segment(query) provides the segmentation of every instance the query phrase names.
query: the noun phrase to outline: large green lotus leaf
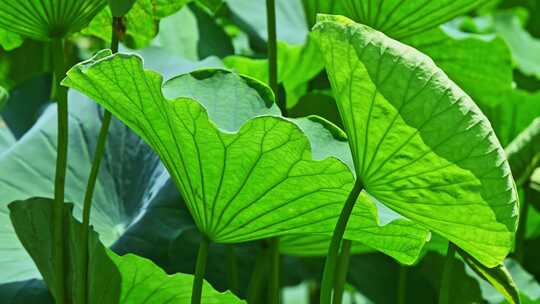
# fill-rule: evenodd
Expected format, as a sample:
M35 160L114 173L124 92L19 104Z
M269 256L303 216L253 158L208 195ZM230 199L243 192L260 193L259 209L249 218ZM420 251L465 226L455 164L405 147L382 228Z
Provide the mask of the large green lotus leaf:
M88 303L122 303L128 304L173 302L178 303L188 303L191 296L191 289L193 276L185 274L168 275L162 270L150 261L132 254L120 256L106 249L99 241L98 236L94 231L91 235L90 247ZM53 286L55 278L53 261L51 249L53 244L52 222L51 224L53 203L52 199L33 198L26 201L18 201L10 204L10 216L18 236L34 260L48 285ZM67 203L65 209L65 220L67 229L65 235L66 260L68 269L68 294L70 299L76 303L81 301L82 295L78 286L77 276L81 271L75 261L79 259L81 254L81 247L78 241L83 229L82 225L71 216L72 204ZM207 303L243 303L230 292L220 293L214 290L211 285L204 282L202 302Z
M0 27L15 33L35 39L40 40L47 40L57 37L63 37L70 33L79 31L85 27L106 4L106 0L3 0L0 4Z
M5 51L9 51L14 49L20 46L23 42L23 38L19 35L2 28L0 28L0 47L4 49Z
M36 195L53 198L54 167L56 158L56 109L52 105L42 116L36 125L6 151L0 155L0 188L2 192L0 199L0 263L4 266L0 278L0 283L29 279L39 277L35 267L20 244L8 219L7 204L15 200L23 200ZM139 215L142 207L147 204L158 176L164 171L160 165L158 159L146 145L126 127L117 121L113 121L106 149L106 153L96 187L91 217L92 223L106 245L111 245ZM96 105L79 94L70 94L70 135L69 164L67 176L66 198L76 203L74 211L77 218L81 218L83 197L101 122L102 113Z
M280 253L286 255L304 257L321 257L327 254L330 243L330 237L326 235L308 234L293 234L280 237ZM353 242L351 248L351 255L372 252L375 251L359 242Z
M436 27L456 17L488 3L494 0L441 0L437 1L415 0L404 1L400 0L375 1L365 0L342 0L342 4L347 16L357 21L383 32L387 35L396 39L402 39Z
M480 35L461 32L458 26L459 22L453 21L438 28L412 36L402 41L406 44L410 45L429 56L445 73L480 105L490 105L505 102L504 95L512 89L513 78L512 73L511 54L503 40L494 35Z
M529 179L540 160L540 118L538 118L533 121L529 127L522 132L507 146L506 151L513 175L518 185L525 183Z
M345 17L323 16L315 29L326 60L327 69L345 128L348 134L357 174L367 192L405 217L422 224L452 241L488 266L494 266L500 263L511 249L518 216L517 194L504 153L487 120L469 97L424 55L366 26L356 24Z
M283 84L286 94L286 102L287 108L291 108L295 106L302 95L306 93L308 89L308 82L323 70L324 64L321 53L313 39L308 38L305 45L290 45L284 42L278 42L277 58L278 72L278 82ZM268 83L268 59L257 59L236 55L224 58L224 62L226 66L241 74L247 75L262 81Z
M125 29L125 35L119 38L132 48L141 48L147 46L156 35L159 29L159 20L168 16L176 12L192 0L137 0L127 14L122 18ZM88 27L83 30L83 34L93 35L102 39L107 42L110 42L112 35L112 26L113 15L110 8L106 7L91 21Z
M203 70L174 78L165 85L164 94L174 100L167 100L162 96L160 75L150 71L144 71L139 57L121 54L112 56L103 51L96 58L75 67L69 72L64 84L82 91L110 110L150 143L162 158L182 193L199 229L216 242L240 242L288 233L322 233L330 235L339 214L339 207L349 194L353 179L350 171L344 163L328 156L333 155L347 162L347 143L334 138L338 132L329 130L314 117L290 122L276 116L278 112L272 100L272 94L268 87L252 79L240 77L232 73L218 70ZM427 237L427 230L408 222L397 235L388 234L385 241L378 240L377 207L360 204L349 238L367 243L372 247L385 252L406 263L414 263ZM112 80L113 73L124 79L121 85ZM339 147L344 154L333 153L331 145ZM299 128L311 139L312 149L306 137ZM185 97L198 99L205 108L193 100ZM204 142L206 149L199 146ZM137 104L145 104L142 109ZM233 116L230 108L235 108ZM263 114L274 116L256 116Z
M110 9L111 9L112 15L118 17L123 17L133 6L136 1L137 0L108 0Z

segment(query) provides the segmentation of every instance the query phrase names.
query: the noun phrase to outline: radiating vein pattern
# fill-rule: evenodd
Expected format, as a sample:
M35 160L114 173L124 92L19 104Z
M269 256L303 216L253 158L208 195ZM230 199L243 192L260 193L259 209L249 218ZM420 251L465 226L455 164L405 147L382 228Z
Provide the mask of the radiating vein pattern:
M326 66L350 143L357 174L370 194L399 213L445 236L486 264L497 265L512 248L512 239L517 219L517 197L512 177L504 153L487 120L470 98L456 85L426 56L366 26L356 24L344 17L323 16L316 30L322 51L326 56Z
M2 0L0 3L0 27L19 34L39 40L47 40L54 37L61 37L69 33L79 31L89 23L92 19L106 4L106 0Z
M344 11L356 21L363 23L383 32L396 39L401 39L426 31L467 12L493 1L493 0L393 0L342 0Z
M309 141L295 124L277 117L257 117L244 124L237 133L223 133L209 120L205 109L196 100L181 98L171 101L165 99L161 92L161 77L155 73L143 70L140 57L119 55L105 58L98 63L89 62L70 71L65 83L83 92L110 110L139 134L157 151L176 182L199 228L215 241L224 242L234 242L266 237L294 230L314 230L331 231L341 205L352 186L353 178L346 165L336 159L330 158L320 161L312 161Z

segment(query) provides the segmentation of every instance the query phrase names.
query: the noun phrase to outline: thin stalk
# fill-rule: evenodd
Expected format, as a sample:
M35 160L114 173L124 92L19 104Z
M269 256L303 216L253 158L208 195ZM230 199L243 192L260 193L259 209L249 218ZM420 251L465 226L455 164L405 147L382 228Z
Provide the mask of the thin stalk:
M235 249L233 245L229 244L228 243L225 247L226 251L227 265L227 271L229 290L230 290L234 293L238 294L239 290L238 287L238 266L236 257L235 253Z
M451 281L454 263L454 256L457 248L453 243L449 242L446 259L445 261L443 273L441 283L439 298L439 304L449 304L450 302Z
M201 302L203 282L206 269L206 265L208 253L209 245L210 241L205 235L201 241L196 262L195 275L193 282L191 302L193 304L200 304Z
M247 303L257 303L261 297L261 295L268 265L267 262L268 251L262 247L256 259L255 264L250 280L248 287L247 298Z
M107 138L112 116L111 113L105 110L95 150L90 173L87 183L83 207L83 226L81 242L82 249L81 250L83 254L81 261L80 269L83 269L81 275L83 294L85 294L84 303L88 302L89 260L89 241L90 219L92 201L98 174L104 154ZM119 41L119 31L121 31L121 18L117 17L113 17L112 30L111 49L114 54L118 51Z
M516 242L515 257L518 262L523 262L524 256L524 246L526 235L527 221L529 205L529 202L532 198L530 185L526 184L524 188L524 196L523 201L521 207L518 228L516 235Z
M350 253L352 242L349 240L342 240L342 246L337 265L336 274L334 285L333 303L338 304L342 303L343 294L348 272Z
M403 265L400 265L399 273L398 290L397 294L398 298L398 304L406 304L406 296L407 278L407 274L408 270L407 266Z
M321 285L320 304L331 304L331 299L332 289L334 282L334 278L338 252L340 244L342 240L348 220L352 212L355 203L363 188L362 183L358 180L357 180L344 205L335 228L333 234L327 256L324 267Z
M279 286L280 282L279 277L280 279L280 264L279 243L279 239L278 237L270 239L269 254L270 272L269 289L268 294L269 304L276 304L280 303L280 290Z
M60 304L66 303L65 290L64 248L64 222L63 213L65 189L65 179L67 164L68 142L68 114L67 89L59 84L65 74L64 51L64 41L60 38L54 38L51 45L52 64L54 72L51 95L51 100L57 101L58 117L58 125L57 154L55 179L53 217L54 229L54 265L56 280L55 292L56 302Z
M268 63L269 71L269 83L270 87L274 93L276 103L281 109L283 116L287 116L287 109L285 105L281 104L279 96L279 91L277 75L278 75L277 54L277 46L276 23L275 0L266 0L266 11L267 25L268 43L267 54L269 65Z

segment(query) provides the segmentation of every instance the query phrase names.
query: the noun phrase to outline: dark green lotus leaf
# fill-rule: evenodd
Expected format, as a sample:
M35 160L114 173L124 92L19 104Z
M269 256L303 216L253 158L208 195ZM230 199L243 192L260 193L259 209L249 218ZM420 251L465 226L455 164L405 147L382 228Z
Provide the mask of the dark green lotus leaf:
M120 303L124 304L161 303L168 301L179 303L186 303L191 296L191 289L193 276L185 274L168 275L162 270L150 261L132 254L119 256L105 248L99 241L97 233L92 232L90 240L89 277L88 303ZM33 198L26 201L18 201L10 204L10 216L18 236L25 247L32 257L48 285L53 286L56 278L54 271L54 260L50 249L53 245L52 225L51 221L53 201L49 199ZM66 233L64 242L67 254L66 261L69 275L66 279L69 283L67 292L69 299L75 303L80 302L84 295L80 294L80 288L76 279L82 270L75 263L81 255L81 248L79 240L82 233L83 226L71 216L72 204L66 203L65 214ZM223 293L216 292L209 283L204 282L202 303L244 303L229 292Z
M133 6L136 1L137 0L108 0L109 5L112 15L116 17L123 17Z
M0 85L0 111L1 111L7 101L9 97L9 93L2 87Z
M106 0L3 0L0 4L0 28L28 37L39 40L48 40L52 38L60 38L64 37L70 33L77 32L84 28L106 4Z
M143 71L141 59L135 56L102 52L94 58L75 67L69 72L64 84L82 91L110 110L139 134L158 152L183 195L199 229L214 241L223 243L240 242L289 233L322 233L330 235L339 214L339 209L351 188L352 174L346 165L347 145L343 138L335 141L339 132L330 130L328 123L321 123L309 118L292 122L278 117L270 89L258 81L221 70L203 70L174 78L165 85L164 93L170 100L163 97L161 90L161 77L152 71ZM359 204L358 220L352 221L349 238L362 241L407 263L414 263L427 237L427 231L415 224L408 222L398 234L388 234L387 241L377 240L379 219L374 201L369 200L369 204ZM111 72L122 80L121 85L113 80ZM344 154L334 153L330 146L338 147ZM229 111L235 103L240 106L233 112ZM268 176L268 166L273 169ZM402 239L394 243L393 238ZM262 114L274 116L256 116Z
M540 162L540 118L538 118L533 121L529 127L522 132L507 146L506 151L513 175L518 185L524 184L530 177Z
M403 216L419 223L449 239L488 266L497 266L511 250L517 222L518 199L515 187L505 155L488 121L471 99L422 53L387 37L381 33L344 17L324 15L315 28L321 49L325 55L327 69L352 151L356 173L368 193Z

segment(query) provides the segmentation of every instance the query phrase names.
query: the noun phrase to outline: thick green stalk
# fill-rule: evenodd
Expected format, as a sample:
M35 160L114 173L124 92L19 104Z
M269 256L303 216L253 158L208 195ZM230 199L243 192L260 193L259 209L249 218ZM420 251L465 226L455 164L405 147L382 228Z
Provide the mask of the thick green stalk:
M229 290L230 290L235 293L238 294L239 291L238 286L238 266L235 251L234 245L228 243L225 247L226 251L227 265L227 270L228 284Z
M451 281L454 263L454 256L456 251L456 247L453 243L449 242L447 254L444 266L442 278L441 283L439 298L439 304L449 304L450 302Z
M261 295L268 265L267 261L268 259L268 251L266 247L262 247L257 257L255 263L254 269L253 269L248 287L247 298L247 303L257 303L261 299Z
M407 278L407 274L408 270L407 266L403 265L400 265L399 273L398 290L397 294L398 298L398 304L406 304L406 296Z
M341 253L340 253L335 276L333 300L333 303L339 304L343 302L342 301L348 270L349 265L350 253L352 242L349 240L343 240L342 243Z
M205 235L201 241L196 262L195 275L193 282L191 302L193 304L200 304L201 302L203 282L205 274L209 245L209 240Z
M524 254L524 246L526 235L527 221L529 205L529 202L532 198L531 192L532 190L529 185L530 184L525 184L524 189L524 195L521 207L519 220L518 229L516 233L515 257L518 262L523 262Z
M57 154L55 178L53 218L54 228L54 246L53 251L54 255L54 267L56 279L55 293L56 303L62 304L66 303L65 292L64 246L64 222L63 213L65 189L65 180L67 164L68 142L68 114L67 89L61 86L60 82L65 75L64 48L64 41L60 38L56 38L52 40L51 46L52 64L54 70L51 99L57 102L58 116Z
M332 288L334 283L335 267L336 269L338 251L345 231L348 220L351 214L355 203L363 188L362 183L358 180L357 180L343 207L339 218L335 228L333 234L327 256L324 267L323 275L321 283L321 287L320 304L330 304L331 302Z
M107 138L112 116L111 113L105 110L95 150L91 169L87 184L84 200L83 211L83 227L81 239L82 252L83 254L81 261L80 269L84 269L81 272L81 276L83 292L85 296L83 304L87 302L88 297L89 265L89 241L90 219L92 201L98 174L104 154ZM119 41L118 37L121 30L121 18L117 17L113 17L112 30L111 49L114 54L118 51Z
M280 290L279 286L280 282L279 277L280 279L280 265L279 242L279 238L276 237L269 240L270 244L269 249L270 273L269 288L268 294L269 304L276 304L280 303Z
M287 109L285 105L281 104L281 100L279 96L278 78L277 77L278 73L277 58L277 46L276 23L275 4L275 0L266 0L266 8L268 43L268 53L269 79L269 83L270 87L274 93L276 103L281 109L283 116L287 116Z

